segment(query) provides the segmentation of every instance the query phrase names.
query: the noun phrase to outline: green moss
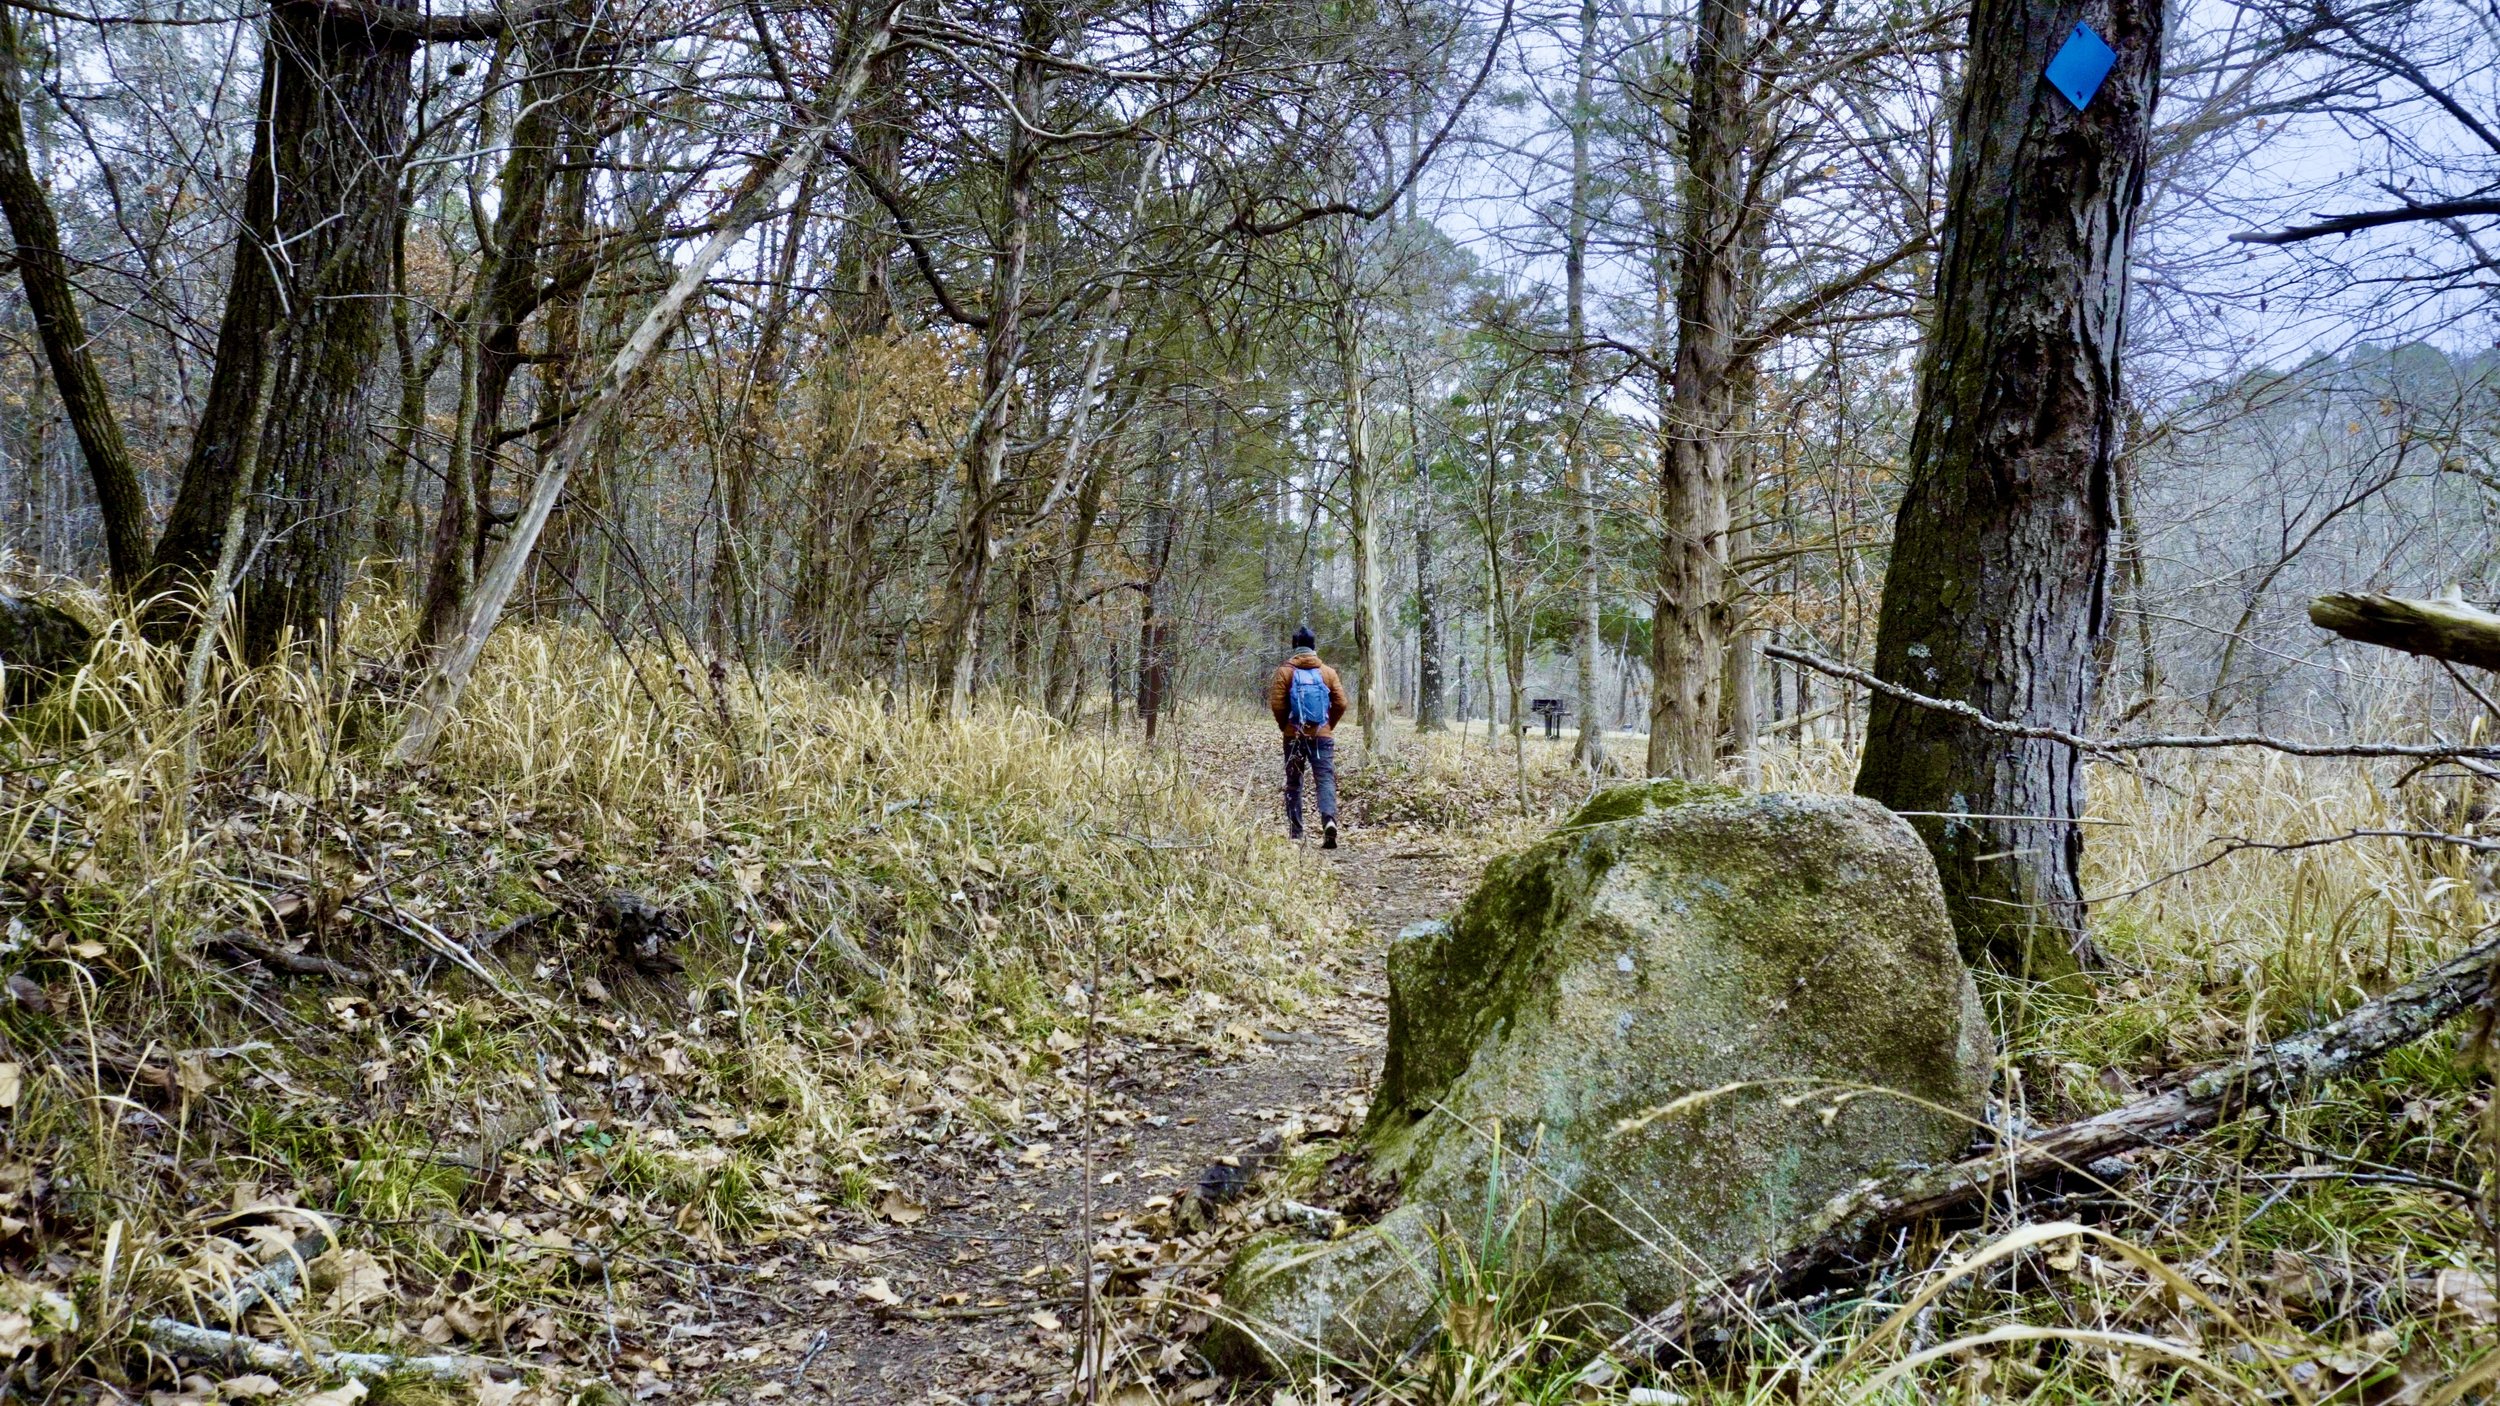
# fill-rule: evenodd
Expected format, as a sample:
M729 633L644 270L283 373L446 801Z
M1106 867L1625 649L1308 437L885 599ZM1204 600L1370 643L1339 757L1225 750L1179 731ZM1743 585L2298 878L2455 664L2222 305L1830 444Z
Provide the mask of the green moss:
M1566 831L1628 819L1650 812L1698 802L1737 799L1742 793L1734 788L1671 778L1655 778L1642 782L1609 788L1592 796L1561 828Z

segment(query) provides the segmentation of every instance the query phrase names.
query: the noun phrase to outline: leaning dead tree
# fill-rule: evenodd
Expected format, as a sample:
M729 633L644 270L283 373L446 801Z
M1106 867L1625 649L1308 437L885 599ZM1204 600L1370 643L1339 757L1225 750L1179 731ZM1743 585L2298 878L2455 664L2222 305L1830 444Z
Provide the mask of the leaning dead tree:
M2382 595L2335 593L2316 598L2307 609L2311 623L2354 641L2432 658L2500 672L2500 617L2456 600L2421 600Z

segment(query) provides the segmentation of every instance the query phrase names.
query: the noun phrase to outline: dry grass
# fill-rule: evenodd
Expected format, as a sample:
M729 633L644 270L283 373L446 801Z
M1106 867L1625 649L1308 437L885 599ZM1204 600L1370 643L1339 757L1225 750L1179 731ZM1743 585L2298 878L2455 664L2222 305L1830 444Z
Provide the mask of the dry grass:
M781 674L712 676L657 647L622 655L602 638L552 626L500 635L430 771L383 769L391 676L356 652L398 638L399 619L358 616L328 669L218 665L208 706L185 714L178 662L112 622L92 662L37 707L0 723L0 967L12 994L0 1012L0 1266L74 1303L80 1324L17 1359L25 1380L68 1372L141 1387L165 1378L127 1329L150 1313L210 1314L216 1288L318 1219L339 1229L349 1271L289 1312L254 1311L241 1326L278 1342L316 1331L342 1345L452 1350L632 1374L634 1347L702 1263L888 1195L878 1149L890 1138L998 1140L1067 1092L1050 1036L1082 1021L1095 972L1108 1021L1151 1026L1209 986L1264 1008L1298 1001L1308 921L1261 886L1280 852L1239 809L1188 785L1175 763L1008 708L934 722L922 707ZM640 892L679 917L678 973L654 972L620 954L592 922L601 892ZM227 931L381 974L367 986L268 972L211 939Z

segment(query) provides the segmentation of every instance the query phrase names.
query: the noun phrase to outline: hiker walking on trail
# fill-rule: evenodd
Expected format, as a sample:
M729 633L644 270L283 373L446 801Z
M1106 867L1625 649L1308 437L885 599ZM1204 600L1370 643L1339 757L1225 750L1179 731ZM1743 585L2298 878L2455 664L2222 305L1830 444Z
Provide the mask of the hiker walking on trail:
M1282 732L1285 767L1285 805L1289 837L1299 840L1304 834L1303 776L1306 765L1311 774L1322 831L1322 849L1336 849L1338 839L1336 777L1333 758L1333 727L1348 709L1348 699L1336 670L1324 664L1315 651L1315 634L1306 626L1297 630L1291 641L1296 652L1274 672L1268 687L1268 706Z

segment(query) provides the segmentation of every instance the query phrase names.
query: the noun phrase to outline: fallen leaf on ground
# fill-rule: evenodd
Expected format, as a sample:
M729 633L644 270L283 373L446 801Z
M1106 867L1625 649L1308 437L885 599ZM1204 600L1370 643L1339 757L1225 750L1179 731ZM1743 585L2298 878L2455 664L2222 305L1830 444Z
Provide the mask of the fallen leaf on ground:
M904 1301L891 1287L886 1277L878 1276L867 1280L857 1291L857 1296L864 1300L888 1306L898 1306Z
M2443 1307L2487 1323L2500 1322L2500 1297L2496 1297L2490 1279L2469 1270L2451 1268L2438 1271L2433 1282L2434 1293Z
M928 1212L926 1205L912 1200L897 1189L889 1189L879 1204L878 1213L887 1220L898 1225L912 1225L926 1219Z
M325 1264L318 1266L322 1283L326 1286L327 1306L334 1311L344 1312L391 1294L389 1274L370 1252L360 1249L348 1249L339 1252Z

